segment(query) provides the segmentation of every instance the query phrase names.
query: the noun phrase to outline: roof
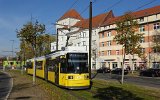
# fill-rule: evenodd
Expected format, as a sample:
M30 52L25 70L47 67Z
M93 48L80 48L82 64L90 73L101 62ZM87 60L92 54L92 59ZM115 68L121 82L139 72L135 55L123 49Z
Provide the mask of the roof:
M109 25L114 23L120 19L122 18L120 17L116 17L112 18L107 19L109 20L104 21L104 23L100 26L104 26Z
M80 15L75 9L72 9L70 10L63 15L58 21L61 20L68 18L73 18L81 20L83 19Z
M112 11L98 15L94 17L92 17L92 27L95 28L100 26L104 21L105 20L107 20L109 18L115 17L114 16ZM89 28L89 17L88 19L84 19L76 23L73 27L87 28Z
M155 14L160 13L160 6L156 6L154 7L142 10L135 12L134 12L131 14L135 17L133 18L138 18L147 16Z
M134 12L131 13L131 17L132 16L135 18L139 18L151 15L160 13L160 6L157 6L150 8L138 11ZM109 25L114 23L123 17L123 14L122 16L114 17L107 19L109 20L104 21L104 23L100 26L104 26Z

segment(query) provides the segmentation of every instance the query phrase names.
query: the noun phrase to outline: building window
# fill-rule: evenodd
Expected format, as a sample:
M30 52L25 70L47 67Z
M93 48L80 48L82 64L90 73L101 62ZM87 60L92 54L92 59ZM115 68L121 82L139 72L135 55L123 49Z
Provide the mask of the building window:
M63 37L61 37L61 41L63 41Z
M77 35L77 39L79 39L79 35Z
M159 29L160 29L160 23L155 23L154 26L154 30Z
M145 30L145 26L143 25L141 26L140 27L140 32L144 32Z
M140 20L140 22L143 22L144 21L144 17L141 17Z
M102 47L104 47L104 42L102 42Z
M117 62L113 62L112 64L113 68L117 68L118 66Z
M156 13L156 19L158 19L158 15Z
M111 46L111 41L107 41L107 46Z
M107 35L107 37L110 37L111 36L111 32L108 32Z
M85 45L86 47L86 41L82 41L84 47Z
M81 32L79 37L82 38L83 38L83 32Z
M101 54L101 56L104 56L104 51L102 51Z
M153 51L155 53L157 53L158 49L157 51L157 48L154 48Z
M76 44L79 46L80 46L80 43Z
M111 55L111 50L108 50L107 53L107 55Z
M96 35L96 30L95 30L93 35Z
M145 53L145 48L142 48L141 51L143 53Z
M140 43L144 43L145 42L145 38L143 37L140 39Z
M86 37L86 32L83 32L83 37Z
M52 49L55 50L55 46L52 46Z
M94 40L92 41L93 45L96 45L96 40Z
M102 33L102 38L104 38L104 33Z
M119 55L120 53L120 51L118 50L116 50L116 55Z

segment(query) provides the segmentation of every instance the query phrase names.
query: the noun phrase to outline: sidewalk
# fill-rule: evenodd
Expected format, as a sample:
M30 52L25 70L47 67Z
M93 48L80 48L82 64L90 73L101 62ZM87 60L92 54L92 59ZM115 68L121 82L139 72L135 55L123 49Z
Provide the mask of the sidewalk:
M13 79L13 86L10 96L9 95L8 100L52 100L50 95L48 94L47 93L41 86L41 84L42 84L44 83L40 83L35 85L32 84L32 80L25 75L21 75L20 72L13 72L9 71L9 72Z

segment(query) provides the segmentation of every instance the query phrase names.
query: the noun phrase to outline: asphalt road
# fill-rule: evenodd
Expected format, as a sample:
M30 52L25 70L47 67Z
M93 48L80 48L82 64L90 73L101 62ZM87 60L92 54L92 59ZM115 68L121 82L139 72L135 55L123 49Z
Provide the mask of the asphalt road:
M6 73L4 73L0 72L0 100L6 100L8 95L9 95L9 93L12 87L12 78Z
M132 83L137 85L141 85L151 87L160 88L160 77L145 77L139 76L141 77L137 76L139 77L131 76L124 76L124 82L128 83ZM99 79L110 80L117 81L121 82L121 75L112 74L106 73L102 74L104 73L99 73L94 77Z

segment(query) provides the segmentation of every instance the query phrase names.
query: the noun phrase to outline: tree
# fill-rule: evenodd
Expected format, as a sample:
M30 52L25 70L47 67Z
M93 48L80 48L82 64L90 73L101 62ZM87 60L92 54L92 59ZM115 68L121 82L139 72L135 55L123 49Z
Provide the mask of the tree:
M124 55L123 59L122 74L122 78L121 82L123 85L124 71L124 67L125 55L132 54L130 55L137 54L140 56L142 55L141 50L142 49L139 41L142 38L143 34L137 33L136 32L136 31L139 26L138 27L138 22L135 20L134 19L131 14L130 12L125 14L124 13L124 17L123 15L116 23L116 26L117 34L114 39L118 44L122 45L124 51L123 52L123 57Z
M36 52L36 56L39 56L44 55L50 52L50 43L54 41L55 41L55 37L48 34L45 34L45 25L41 24L40 24L36 21L35 23L29 22L23 26L20 30L17 30L17 37L21 40L20 45L21 50L20 52L21 58L25 60L26 59L33 58L35 56L35 52Z
M50 43L54 41L55 41L55 37L47 34L44 34L38 37L37 38L37 51L39 55L37 56L40 56L48 54L50 51Z
M37 42L36 44L37 40L37 36L38 37L43 34L45 33L45 25L37 23L39 22L37 20L35 23L29 22L22 27L24 28L22 28L18 31L17 32L17 37L20 38L21 41L25 41L26 43L30 45L34 52L34 56L36 56L36 48Z

